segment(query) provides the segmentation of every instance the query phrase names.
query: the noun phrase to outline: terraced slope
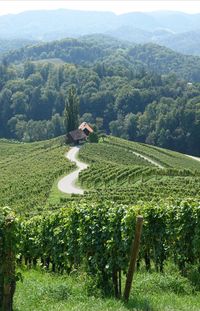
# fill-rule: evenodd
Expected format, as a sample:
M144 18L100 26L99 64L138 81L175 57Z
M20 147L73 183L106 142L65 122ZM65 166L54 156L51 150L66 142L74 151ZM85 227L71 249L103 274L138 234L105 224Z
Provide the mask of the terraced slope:
M83 188L87 189L84 196L85 200L105 200L116 201L120 203L133 204L139 201L144 201L159 200L163 198L173 199L182 198L200 198L200 162L179 153L168 150L134 142L128 141L114 137L108 137L97 144L86 144L81 148L79 156L83 160L91 164L90 166L79 174L79 181Z
M196 170L200 171L200 164L196 160L185 155L177 152L161 148L154 146L141 143L133 142L132 142L115 137L108 137L110 138L106 141L111 145L118 146L120 146L130 151L134 151L151 158L165 167L168 167L180 169L189 169Z
M54 200L50 200L50 205L59 207L65 205L66 202L84 200L87 202L107 200L121 203L134 204L140 201L148 201L164 199L169 199L200 198L200 162L178 153L117 138L109 137L96 144L85 144L80 150L79 156L82 161L90 164L88 168L79 174L79 182L82 188L86 190L83 196L77 195L65 195L57 190ZM0 206L8 205L19 211L43 210L51 192L52 185L56 183L56 187L58 178L66 175L76 167L63 156L69 148L62 144L60 139L53 140L29 144L18 143L0 140ZM154 161L162 166L161 168L143 158L136 155L135 152Z
M36 143L27 144L4 141L0 140L0 206L4 206L7 205L19 211L24 211L39 209L39 208L43 209L54 181L56 179L60 176L70 171L75 166L71 163L66 161L64 154L67 149L62 143L61 139L53 139L53 140Z

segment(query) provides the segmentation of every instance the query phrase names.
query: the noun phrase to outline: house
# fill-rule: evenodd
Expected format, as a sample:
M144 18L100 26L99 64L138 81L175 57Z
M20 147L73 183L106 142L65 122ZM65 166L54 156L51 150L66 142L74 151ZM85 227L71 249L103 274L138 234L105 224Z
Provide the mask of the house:
M83 122L79 127L79 129L81 129L87 136L91 133L93 133L93 129L91 127L87 122Z
M77 130L70 131L67 135L67 139L69 143L72 143L79 144L79 143L84 141L85 139L86 141L87 135L80 129L75 129Z
M90 133L93 133L93 130L90 125L87 124L87 122L83 122L79 127L78 129L71 131L67 134L67 142L71 143L78 144L86 140Z

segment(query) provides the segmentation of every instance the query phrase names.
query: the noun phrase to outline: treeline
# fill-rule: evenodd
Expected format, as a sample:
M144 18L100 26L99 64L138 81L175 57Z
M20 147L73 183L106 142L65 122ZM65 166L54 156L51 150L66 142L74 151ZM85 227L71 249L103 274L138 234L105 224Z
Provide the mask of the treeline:
M98 128L114 135L129 139L152 144L188 153L200 155L200 118L200 84L179 79L175 74L158 74L156 69L151 71L146 70L141 62L131 61L134 57L133 49L129 51L130 57L126 57L125 50L117 48L117 43L108 42L104 38L96 42L96 52L99 44L99 53L108 55L97 61L83 62L82 66L78 63L79 56L74 56L77 64L58 62L58 59L31 61L27 60L23 63L9 64L5 61L0 66L0 137L12 138L24 141L33 141L51 138L65 133L67 126L64 112L70 89L73 85L79 98L79 111L80 121L86 121L92 124L96 124ZM77 40L72 40L67 43L72 48ZM88 44L95 38L88 38L84 40ZM59 57L58 43L55 49L58 55L50 55ZM109 56L110 49L113 54ZM36 58L37 52L32 56ZM53 44L49 42L51 49ZM93 54L94 49L89 50ZM103 48L106 41L105 50Z
M3 58L3 54L15 49L19 49L21 48L32 44L32 45L37 43L36 41L24 39L1 39L0 37L0 59Z
M127 64L134 67L139 64L146 70L154 71L160 74L175 73L179 78L183 78L192 82L200 82L200 57L196 56L186 55L181 54L163 46L160 46L153 43L148 43L143 45L120 41L109 36L103 35L91 35L76 39L67 39L34 45L11 51L4 55L4 62L9 63L17 63L29 60L31 61L36 60L58 58L65 62L85 65L92 64L96 62L104 60L106 63L112 60L114 64L118 61L123 65Z
M37 60L53 58L59 58L64 61L67 62L79 64L82 63L93 62L105 56L111 55L117 49L123 47L125 48L126 44L109 37L109 38L103 35L98 35L97 37L89 36L82 39L74 39L72 38L66 39L34 45L27 47L23 47L20 49L11 51L4 55L4 62L10 63L17 62L22 62L27 60Z

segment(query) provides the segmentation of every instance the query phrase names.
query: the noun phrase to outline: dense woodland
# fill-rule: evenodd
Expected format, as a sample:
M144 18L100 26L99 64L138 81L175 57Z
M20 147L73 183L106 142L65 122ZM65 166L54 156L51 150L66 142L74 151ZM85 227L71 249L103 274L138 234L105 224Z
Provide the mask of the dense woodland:
M163 47L151 44L143 45L132 45L120 42L112 38L99 35L100 36L89 36L78 40L70 39L27 47L7 53L0 65L0 136L25 141L33 141L51 138L65 133L67 128L65 112L71 86L75 87L79 102L79 111L80 119L96 125L99 129L117 136L180 151L200 155L200 58L181 55Z
M0 39L0 59L3 57L4 53L5 53L14 49L18 49L32 44L36 44L37 42L32 40L22 39Z

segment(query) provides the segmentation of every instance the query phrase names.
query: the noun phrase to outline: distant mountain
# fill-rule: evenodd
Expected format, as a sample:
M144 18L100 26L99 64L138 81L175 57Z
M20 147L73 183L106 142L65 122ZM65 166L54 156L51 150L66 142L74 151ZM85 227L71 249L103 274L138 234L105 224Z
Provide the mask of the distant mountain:
M59 39L59 37L68 36L77 36L94 33L102 33L116 29L123 26L130 26L136 29L140 29L149 31L153 31L161 29L168 30L177 33L185 32L200 29L200 14L189 14L178 12L158 12L146 13L136 12L119 15L109 12L76 11L72 10L60 9L59 10L49 11L29 11L14 15L12 14L0 16L0 37L5 38L13 37L17 38L21 37L31 39L43 39L54 38Z
M103 34L107 34L119 39L137 43L149 43L151 42L166 46L179 52L187 54L200 55L200 14L189 14L178 12L169 12L165 11L146 13L136 12L119 15L109 12L92 12L60 9L52 11L29 11L14 15L12 14L0 16L0 38L5 39L18 39L46 41L58 40L68 37L77 38L81 36L99 33Z
M29 11L14 15L10 15L0 16L0 37L5 38L26 38L40 40L52 40L58 39L69 36L73 37L93 33L104 32L110 29L115 25L115 21L117 17L114 13L106 12L103 13L99 12L94 12L78 11L59 9L61 10L49 11ZM112 25L110 28L109 24Z
M136 28L129 26L123 26L119 28L112 31L107 32L107 34L118 39L132 42L137 43L154 43L165 46L178 52L185 54L200 55L200 31L192 31L180 33L175 33L169 30L163 29L153 31L149 31Z
M200 32L198 31L189 31L191 32L186 32L178 34L172 34L165 37L161 37L153 41L155 42L170 48L176 51L186 54L200 55Z
M119 28L112 31L108 31L107 34L111 36L121 40L125 40L136 43L147 43L154 42L160 44L163 39L163 41L167 39L175 36L176 35L172 32L168 30L161 29L152 31L144 30L139 28L135 28L129 25L130 26L123 26Z
M7 52L11 50L12 50L24 47L28 45L36 44L38 42L34 40L22 39L14 39L10 40L6 39L1 39L0 37L0 59L2 55Z

